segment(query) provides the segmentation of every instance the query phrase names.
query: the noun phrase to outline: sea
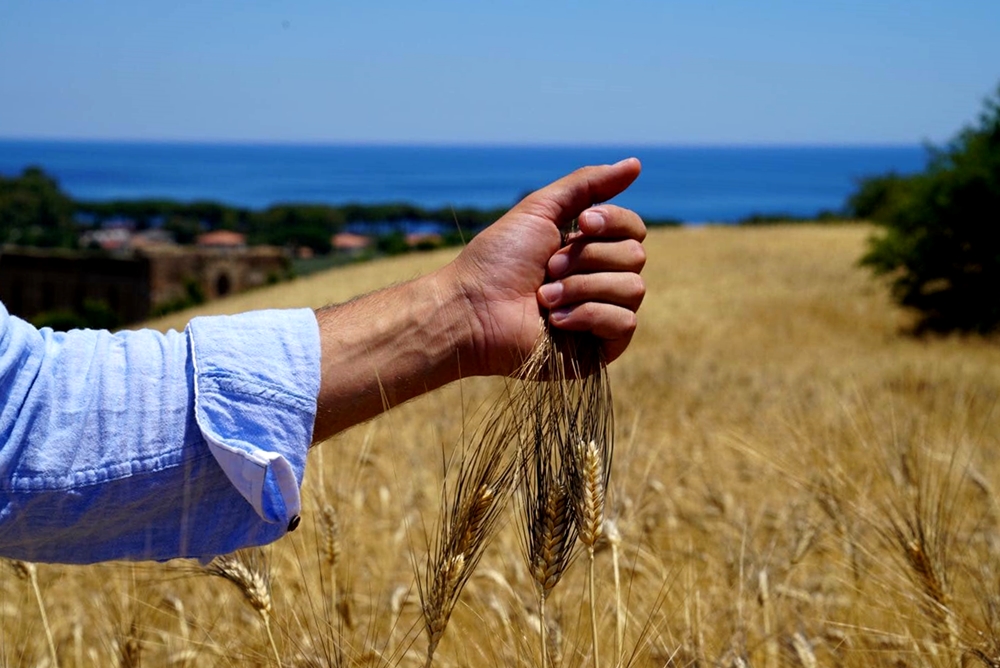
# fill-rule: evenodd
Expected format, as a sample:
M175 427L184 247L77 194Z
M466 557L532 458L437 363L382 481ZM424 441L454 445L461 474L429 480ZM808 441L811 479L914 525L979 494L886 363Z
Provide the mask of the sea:
M29 166L38 166L57 179L62 189L76 199L96 201L118 199L165 198L183 201L208 200L260 210L276 203L369 203L406 202L429 208L450 207L498 208L511 206L525 194L581 166L609 162L636 155L643 163L643 173L634 185L613 201L636 211L649 220L675 220L687 223L732 222L757 214L807 217L841 209L861 178L893 171L904 174L924 169L928 152L921 146L527 146L350 145L234 144L141 142L0 140L0 176L13 177Z

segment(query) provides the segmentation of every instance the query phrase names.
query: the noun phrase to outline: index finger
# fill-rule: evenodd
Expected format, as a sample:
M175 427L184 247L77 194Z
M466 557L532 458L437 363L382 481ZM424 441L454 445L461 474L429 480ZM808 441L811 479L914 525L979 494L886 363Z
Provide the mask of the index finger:
M578 222L579 230L584 236L614 239L634 239L642 242L646 236L646 225L640 216L631 210L608 204L591 207L579 215Z

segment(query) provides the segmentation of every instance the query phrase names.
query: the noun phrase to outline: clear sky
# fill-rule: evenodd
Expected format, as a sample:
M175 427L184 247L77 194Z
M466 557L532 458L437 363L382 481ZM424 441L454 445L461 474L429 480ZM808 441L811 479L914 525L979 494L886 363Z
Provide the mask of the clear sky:
M575 1L311 0L0 0L0 137L227 141L636 144L913 143L944 140L977 115L983 99L1000 84L1000 0L745 0Z

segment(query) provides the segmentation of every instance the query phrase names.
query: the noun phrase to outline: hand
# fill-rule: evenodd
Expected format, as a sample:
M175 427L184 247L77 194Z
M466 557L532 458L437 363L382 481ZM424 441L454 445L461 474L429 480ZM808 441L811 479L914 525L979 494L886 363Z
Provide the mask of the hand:
M589 331L602 340L606 360L613 360L625 351L636 325L636 314L646 289L639 275L646 258L641 244L646 226L634 212L606 204L596 206L626 189L640 173L639 161L632 159L609 166L584 168L532 194L471 241L455 261L426 276L317 311L321 351L321 381L313 436L317 442L394 406L467 375L512 374L533 349L545 314L555 326L574 331ZM561 232L576 218L580 228L563 247Z
M473 239L448 269L456 274L472 313L474 358L478 373L507 375L515 371L534 346L545 313L554 326L573 331L587 331L602 339L606 361L614 360L627 348L636 326L636 314L646 290L639 274L645 264L645 253L641 243L645 237L645 225L637 213L612 205L600 204L625 190L638 176L642 166L635 158L612 165L583 168L526 197L503 217ZM571 235L566 245L562 246L562 231L577 217L580 231Z

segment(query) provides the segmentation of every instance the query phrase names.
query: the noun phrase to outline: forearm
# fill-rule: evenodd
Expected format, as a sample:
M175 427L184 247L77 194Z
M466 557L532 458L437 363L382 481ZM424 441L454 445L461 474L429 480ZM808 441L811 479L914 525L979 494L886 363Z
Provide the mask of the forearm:
M465 376L479 375L481 364L475 359L472 324L464 296L447 267L432 274L360 297L346 303L322 308L317 311L321 345L321 380L313 442L319 442L340 431L371 418L394 406Z

